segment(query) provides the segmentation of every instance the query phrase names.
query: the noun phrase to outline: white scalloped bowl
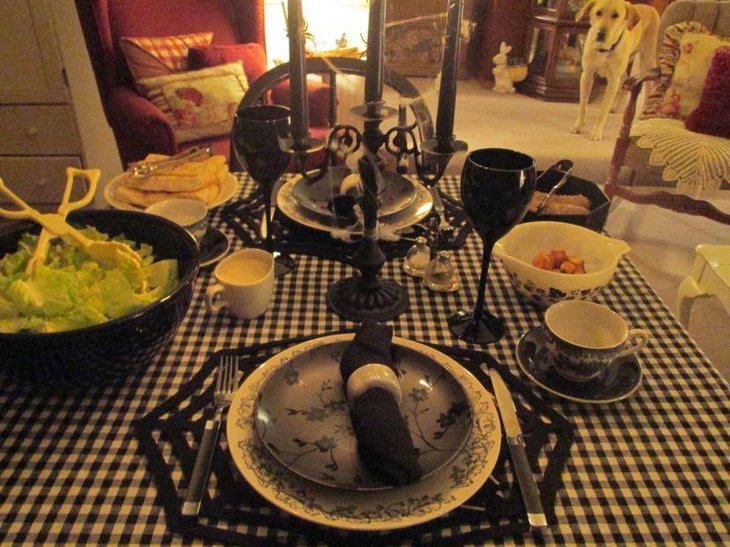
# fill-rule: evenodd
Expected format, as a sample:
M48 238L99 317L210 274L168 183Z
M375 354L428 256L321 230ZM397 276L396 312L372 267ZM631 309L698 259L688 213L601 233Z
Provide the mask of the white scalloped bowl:
M620 260L631 249L625 241L608 237L583 227L561 222L537 221L518 225L496 243L493 251L493 255L501 259L513 286L518 292L540 307L547 307L559 301L571 299L590 299L611 281ZM586 274L566 274L540 269L532 265L533 258L538 254L560 249L565 250L569 256L578 256L584 258Z

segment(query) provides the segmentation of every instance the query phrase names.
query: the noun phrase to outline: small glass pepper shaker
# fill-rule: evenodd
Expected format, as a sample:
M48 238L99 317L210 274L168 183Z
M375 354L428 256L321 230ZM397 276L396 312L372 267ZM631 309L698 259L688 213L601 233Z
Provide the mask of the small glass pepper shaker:
M416 239L416 243L409 250L405 258L403 266L404 271L410 275L417 277L423 277L431 259L431 250L425 237L420 236Z
M460 280L457 272L453 264L450 251L439 251L434 259L428 265L424 278L424 283L428 289L440 292L452 292L457 291L460 287Z

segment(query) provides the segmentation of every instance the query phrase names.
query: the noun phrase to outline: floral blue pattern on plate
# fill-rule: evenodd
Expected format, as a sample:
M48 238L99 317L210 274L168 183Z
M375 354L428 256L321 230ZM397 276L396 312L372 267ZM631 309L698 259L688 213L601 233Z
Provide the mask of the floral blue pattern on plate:
M309 349L284 360L262 388L255 404L256 428L262 440L274 457L291 470L313 481L329 486L359 490L366 489L392 488L369 473L360 462L350 416L350 406L345 396L340 370L340 362L349 342L341 342ZM418 460L425 477L437 471L453 459L467 441L471 426L471 408L465 391L449 371L430 357L406 347L394 345L394 364L397 369L403 396L400 408L418 454Z
M472 409L471 430L465 445L449 465L425 478L401 487L375 490L354 490L329 487L305 479L282 465L263 444L255 428L254 407L262 386L283 365L283 361L320 346L352 341L352 333L322 337L290 348L272 358L249 375L235 395L230 408L227 423L227 441L234 463L250 486L275 506L300 518L323 525L354 530L387 530L411 526L431 520L451 511L471 498L484 484L496 465L501 445L501 426L493 398L479 381L454 360L440 352L419 343L395 337L393 344L419 352L439 363L455 377L466 393Z

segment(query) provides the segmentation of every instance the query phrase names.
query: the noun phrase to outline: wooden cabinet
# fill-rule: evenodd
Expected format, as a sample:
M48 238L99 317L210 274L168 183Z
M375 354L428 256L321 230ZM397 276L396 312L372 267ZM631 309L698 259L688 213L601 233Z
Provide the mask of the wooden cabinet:
M6 184L27 201L42 209L52 208L61 199L65 182L65 168L69 166L82 167L85 163L80 135L73 103L69 93L54 26L51 1L43 0L3 0L1 9L2 51L0 59L0 174Z
M0 177L25 200L42 210L55 209L63 194L66 167L94 167L102 170L101 185L122 170L115 142L105 117L73 0L0 0L0 26L2 41L0 48L0 160ZM104 205L101 188L96 195L96 205ZM78 197L85 189L77 184L73 197Z
M405 76L426 77L435 77L441 68L443 41L446 23L448 0L389 0L386 4L386 24L384 53L387 66ZM461 43L458 67L458 78L466 78L470 74L467 58L470 47L468 43ZM464 5L463 22L467 24L474 22L475 0L466 0Z
M509 58L525 58L524 46L526 31L526 24L529 11L530 0L480 0L475 13L475 18L477 22L477 38L473 46L477 52L473 57L478 60L478 71L480 79L487 83L484 85L490 88L494 79L492 71L494 64L492 59L500 51L500 44L502 40L513 47Z

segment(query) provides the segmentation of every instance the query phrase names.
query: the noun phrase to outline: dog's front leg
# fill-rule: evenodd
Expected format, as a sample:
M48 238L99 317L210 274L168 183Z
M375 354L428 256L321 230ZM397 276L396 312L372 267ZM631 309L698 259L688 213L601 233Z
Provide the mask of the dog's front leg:
M602 140L602 132L608 116L609 111L618 91L621 81L620 77L611 77L607 79L607 83L602 100L598 118L591 134L590 139L594 141L598 141Z
M580 96L579 115L572 129L572 133L580 133L583 131L585 123L587 108L587 104L589 100L594 80L594 74L592 71L588 71L584 69L581 75L580 82Z

